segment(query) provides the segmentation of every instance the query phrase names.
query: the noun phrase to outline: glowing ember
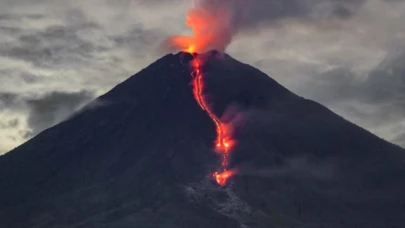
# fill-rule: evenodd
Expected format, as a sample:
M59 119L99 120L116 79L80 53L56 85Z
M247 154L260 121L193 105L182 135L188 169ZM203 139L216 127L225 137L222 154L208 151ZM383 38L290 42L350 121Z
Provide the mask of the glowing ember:
M213 176L218 184L222 186L223 186L227 183L228 179L234 175L235 173L235 171L231 170L226 170L220 173L218 172L213 173Z

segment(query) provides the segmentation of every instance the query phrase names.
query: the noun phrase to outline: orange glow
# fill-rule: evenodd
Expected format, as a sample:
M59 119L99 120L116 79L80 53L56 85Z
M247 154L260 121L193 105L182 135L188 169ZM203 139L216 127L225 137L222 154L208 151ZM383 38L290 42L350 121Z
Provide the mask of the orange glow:
M233 170L225 170L225 171L218 173L220 172L215 172L214 171L213 176L218 184L222 186L226 185L226 184L230 177L232 177L235 173L235 171Z
M189 46L186 50L186 52L191 53L195 53L196 49L197 48L193 45Z
M185 24L192 29L193 35L189 36L175 36L169 37L169 44L183 51L191 53L207 51L210 49L214 49L220 51L224 51L231 41L235 32L232 23L232 13L228 3L222 0L194 0L194 7L188 11Z
M215 143L216 147L215 148L217 152L221 155L221 172L214 172L213 176L218 184L222 186L226 184L227 180L236 172L234 171L227 171L229 164L229 154L235 142L230 135L230 128L226 124L222 123L218 117L213 113L210 107L207 103L204 96L204 87L203 74L201 70L202 59L193 54L194 58L191 62L191 65L193 69L192 74L192 78L193 92L195 99L199 105L209 116L215 124L217 137Z

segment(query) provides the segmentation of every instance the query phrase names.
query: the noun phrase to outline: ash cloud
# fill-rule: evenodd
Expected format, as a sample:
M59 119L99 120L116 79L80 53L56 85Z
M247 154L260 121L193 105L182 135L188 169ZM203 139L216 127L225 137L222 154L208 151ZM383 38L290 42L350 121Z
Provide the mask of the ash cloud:
M315 0L273 0L269 1L255 0L250 1L238 0L200 0L195 2L194 6L187 13L186 25L192 28L194 36L177 36L171 37L164 43L170 48L177 48L184 50L188 48L192 45L196 46L188 51L196 51L201 52L213 49L224 51L230 44L235 35L252 30L257 29L263 26L274 25L279 21L285 19L291 19L304 20L309 22L313 21L328 20L342 20L352 17L364 3L367 0L327 0L323 1Z
M190 27L193 33L193 36L175 36L169 37L167 41L164 41L169 48L184 50L191 52L203 52L212 49L220 51L224 51L229 44L231 43L232 39L236 32L236 28L233 20L235 16L231 6L234 3L230 1L206 0L201 1L196 1L193 7L188 11L186 19L186 25Z

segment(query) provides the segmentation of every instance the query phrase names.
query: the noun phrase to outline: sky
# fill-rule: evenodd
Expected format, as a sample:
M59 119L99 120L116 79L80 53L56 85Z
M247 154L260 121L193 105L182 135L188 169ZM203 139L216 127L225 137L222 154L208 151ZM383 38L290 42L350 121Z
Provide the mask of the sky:
M66 119L85 104L149 65L165 54L160 47L163 41L170 35L191 33L184 23L187 9L193 4L188 0L1 0L0 8L0 155L5 153L30 139L40 132ZM258 68L295 93L321 103L348 120L393 143L405 147L405 22L405 0L249 0L253 3L246 10L238 31L226 51L234 58Z

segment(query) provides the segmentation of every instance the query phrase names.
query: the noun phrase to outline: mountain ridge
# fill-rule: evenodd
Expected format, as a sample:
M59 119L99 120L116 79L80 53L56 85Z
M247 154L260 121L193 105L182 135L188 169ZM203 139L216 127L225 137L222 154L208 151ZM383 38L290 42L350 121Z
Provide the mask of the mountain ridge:
M238 143L231 157L231 166L239 169L240 173L225 188L219 188L209 175L220 162L212 148L215 137L215 126L209 117L198 105L193 96L189 63L193 56L186 53L168 54L96 99L98 106L85 109L63 122L41 133L33 139L0 158L0 221L4 221L5 227L129 227L208 227L266 227L270 226L291 227L323 227L354 227L358 226L377 227L404 224L405 197L400 194L405 188L401 181L404 174L404 151L338 116L320 104L297 96L260 71L217 52L209 52L203 67L207 88L204 92L219 117L230 111L243 117L234 133Z

